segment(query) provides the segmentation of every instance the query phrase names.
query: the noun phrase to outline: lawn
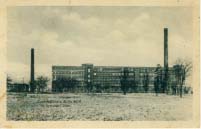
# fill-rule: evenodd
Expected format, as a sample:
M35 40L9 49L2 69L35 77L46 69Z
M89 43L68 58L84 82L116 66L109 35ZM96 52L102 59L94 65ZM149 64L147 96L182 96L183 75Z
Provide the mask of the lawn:
M149 93L145 94L141 93L131 93L124 95L118 93L108 94L86 94L82 93L78 94L67 93L59 94L36 94L14 93L8 93L7 98L7 120L43 121L47 120L62 121L80 121L84 120L91 121L140 121L160 121L191 120L192 118L192 95L186 95L182 98L175 96L167 95L163 94L159 94L159 96L155 96L155 94Z

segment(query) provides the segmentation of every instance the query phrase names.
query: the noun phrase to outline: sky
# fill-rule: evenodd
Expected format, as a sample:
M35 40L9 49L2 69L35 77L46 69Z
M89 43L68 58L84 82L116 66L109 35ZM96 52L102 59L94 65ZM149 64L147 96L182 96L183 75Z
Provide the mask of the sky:
M169 63L171 67L178 58L183 58L192 59L193 48L192 43L193 33L192 12L192 8L188 7L154 7L132 6L17 6L7 8L7 48L8 74L13 80L20 81L24 78L25 82L28 82L30 77L30 52L31 48L35 48L35 70L36 76L43 75L51 78L51 69L52 65L74 65L79 66L84 63L93 63L94 65L109 66L144 66L153 67L159 64L163 65L163 52L164 38L163 29L168 27L168 35Z

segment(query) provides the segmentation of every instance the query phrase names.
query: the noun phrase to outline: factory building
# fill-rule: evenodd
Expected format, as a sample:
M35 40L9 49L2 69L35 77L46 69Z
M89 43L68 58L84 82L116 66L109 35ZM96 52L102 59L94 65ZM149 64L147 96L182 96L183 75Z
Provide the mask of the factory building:
M114 66L95 66L92 64L82 64L82 66L52 66L52 75L53 81L63 78L76 79L79 83L76 85L82 89L88 85L90 84L94 87L99 86L103 88L107 87L106 89L110 92L120 92L121 90L120 88L121 84L120 82L123 71L126 67L128 69L129 79L130 81L135 80L139 92L143 92L144 91L143 87L143 83L145 75L147 75L148 76L149 92L154 91L154 79L156 75L156 67L134 67ZM169 83L174 83L175 79L174 72L170 67L168 76L170 81L167 82ZM164 80L165 74L165 72L162 67L161 70L162 80ZM52 84L53 88L52 86L53 92L56 88L56 85Z

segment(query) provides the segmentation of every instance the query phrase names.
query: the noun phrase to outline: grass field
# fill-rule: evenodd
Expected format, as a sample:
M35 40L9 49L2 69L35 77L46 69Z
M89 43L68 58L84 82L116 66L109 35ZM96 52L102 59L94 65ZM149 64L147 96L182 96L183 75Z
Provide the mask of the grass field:
M159 96L155 96L155 94L151 94L135 93L124 95L116 93L112 94L74 94L70 93L60 94L42 94L8 93L7 100L7 120L25 120L29 121L33 120L35 121L54 120L59 121L68 120L75 121L86 120L93 121L97 120L106 121L139 121L143 120L148 121L156 121L160 120L163 121L188 120L192 119L192 95L187 95L182 98L177 97L179 96L174 96L159 94Z

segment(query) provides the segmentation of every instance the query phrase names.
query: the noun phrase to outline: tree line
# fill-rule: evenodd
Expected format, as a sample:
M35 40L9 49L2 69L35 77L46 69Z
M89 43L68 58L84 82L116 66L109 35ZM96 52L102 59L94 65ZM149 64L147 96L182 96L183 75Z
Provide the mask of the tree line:
M52 81L52 91L55 92L67 92L67 91L71 92L75 92L78 85L79 81L73 78L66 78L62 77L64 78L59 78L55 80Z
M171 91L173 96L179 94L180 97L182 97L183 93L187 93L191 90L190 89L189 87L184 87L185 82L188 77L190 76L192 69L192 65L191 61L181 59L177 59L179 60L176 60L175 64L173 67L173 73L176 80L174 81L173 81L168 77L170 77L170 73L166 74L168 75L167 78L164 77L164 72L165 72L160 65L157 65L156 70L155 68L154 85L154 90L156 94L157 97L159 93L165 93L169 94L169 91ZM133 88L137 88L137 82L134 75L133 80L130 80L129 72L128 68L124 68L123 71L123 73L120 78L121 86L121 90L125 96L128 91L129 87L132 86ZM150 80L149 75L147 71L145 71L144 75L143 73L142 84L145 92L148 92ZM167 82L164 81L166 81L165 79L167 79Z
M38 92L42 93L46 91L49 79L48 77L42 76L38 76L34 82L34 88L32 92L31 89L30 84L24 83L25 82L21 83L14 83L10 76L7 76L7 91L14 92L29 92L40 93Z

